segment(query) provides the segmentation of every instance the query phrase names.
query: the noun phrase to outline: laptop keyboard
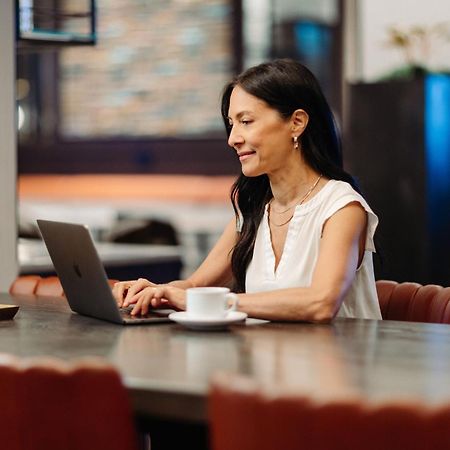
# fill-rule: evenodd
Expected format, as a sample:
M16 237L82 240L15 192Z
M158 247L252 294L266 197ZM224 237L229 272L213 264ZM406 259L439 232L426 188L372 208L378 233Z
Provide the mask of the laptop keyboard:
M140 314L135 316L131 315L131 311L133 310L133 306L129 307L123 308L119 308L120 313L123 318L128 319L132 319L136 320L155 317L167 317L168 313L172 312L173 311L163 310L154 310L144 315L140 315Z

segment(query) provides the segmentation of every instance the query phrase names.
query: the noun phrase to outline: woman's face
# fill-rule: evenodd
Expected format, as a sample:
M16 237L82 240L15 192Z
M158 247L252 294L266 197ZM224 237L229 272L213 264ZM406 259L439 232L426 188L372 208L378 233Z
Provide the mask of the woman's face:
M241 163L243 174L250 177L257 176L264 174L270 175L285 168L292 157L298 158L298 152L294 148L292 139L294 134L291 120L282 118L277 110L270 107L262 100L248 93L239 86L235 86L231 95L228 116L231 127L231 132L227 143L236 150Z

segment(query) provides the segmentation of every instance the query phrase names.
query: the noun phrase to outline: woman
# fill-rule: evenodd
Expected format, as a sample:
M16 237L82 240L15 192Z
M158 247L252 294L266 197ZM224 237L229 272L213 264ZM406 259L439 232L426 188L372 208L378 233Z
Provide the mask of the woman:
M165 302L178 309L185 309L185 288L197 286L233 285L239 294L239 309L252 317L274 320L297 320L315 322L329 322L336 316L381 319L376 292L372 262L373 238L378 220L358 191L353 178L343 170L340 143L331 111L315 78L307 68L292 60L277 60L248 69L226 87L222 99L222 114L228 134L228 143L235 151L242 165L242 173L234 184L231 195L236 217L229 223L221 237L201 266L186 280L178 280L165 285L156 285L145 279L117 284L113 290L119 305L135 304L132 314L146 313L150 307L155 307Z

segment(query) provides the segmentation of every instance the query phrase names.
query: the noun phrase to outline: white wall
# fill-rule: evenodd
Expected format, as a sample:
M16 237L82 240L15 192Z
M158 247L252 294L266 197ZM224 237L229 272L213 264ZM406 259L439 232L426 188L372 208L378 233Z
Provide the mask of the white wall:
M395 25L408 28L413 25L424 26L428 27L440 23L446 23L449 35L447 41L441 38L437 38L431 42L430 58L424 62L432 69L450 68L450 0L358 0L358 35L354 38L360 40L358 43L360 60L358 65L360 73L355 76L365 81L372 81L404 64L405 60L401 52L386 46L387 36L387 27Z
M15 103L14 93L15 73L14 11L14 1L0 1L0 8L0 292L7 291L11 282L17 276L17 238L16 215L16 180L17 176L16 159Z

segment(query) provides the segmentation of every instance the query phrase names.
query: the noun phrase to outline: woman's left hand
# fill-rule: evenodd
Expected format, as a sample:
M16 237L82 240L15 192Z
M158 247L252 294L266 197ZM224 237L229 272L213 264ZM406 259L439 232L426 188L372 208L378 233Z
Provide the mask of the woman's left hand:
M186 294L184 289L179 288L166 284L158 285L149 286L141 290L130 299L128 303L135 304L133 309L131 312L132 315L143 315L147 314L150 308L157 308L162 306L172 308L178 310L185 310L185 300Z
M115 283L112 289L113 296L114 296L119 307L126 307L130 304L129 299L143 289L148 286L156 286L156 284L151 282L148 279L140 278L137 280L120 281Z

